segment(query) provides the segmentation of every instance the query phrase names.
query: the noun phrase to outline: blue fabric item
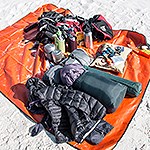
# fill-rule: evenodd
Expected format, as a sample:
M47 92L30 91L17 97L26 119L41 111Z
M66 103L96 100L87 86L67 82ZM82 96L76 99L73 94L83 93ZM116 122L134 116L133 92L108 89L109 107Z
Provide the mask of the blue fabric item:
M42 78L42 81L47 85L61 84L60 73L60 69L64 67L60 65L56 65L50 68L50 69L45 72Z
M95 145L101 142L108 132L109 133L113 128L113 126L106 122L107 121L101 120L100 121L91 133L86 137L86 141L90 143L90 144L94 144Z
M79 64L67 64L69 65L65 65L60 71L60 77L63 84L68 86L72 86L75 80L79 77L80 77L80 76L85 70L83 66Z

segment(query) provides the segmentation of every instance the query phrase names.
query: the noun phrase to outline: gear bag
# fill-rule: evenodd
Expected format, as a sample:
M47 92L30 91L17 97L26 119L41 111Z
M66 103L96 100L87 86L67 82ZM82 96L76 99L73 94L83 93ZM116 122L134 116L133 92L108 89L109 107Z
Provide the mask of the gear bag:
M84 92L92 96L102 103L106 108L107 109L107 113L111 113L115 111L118 107L124 98L126 94L127 88L125 85L115 82L105 77L100 75L101 74L96 74L87 70L87 71L84 72L80 77L76 79L73 85L73 88Z
M94 15L93 18L90 18L89 21L91 25L92 28L93 38L99 40L99 41L112 39L113 35L112 27L106 20L102 15Z

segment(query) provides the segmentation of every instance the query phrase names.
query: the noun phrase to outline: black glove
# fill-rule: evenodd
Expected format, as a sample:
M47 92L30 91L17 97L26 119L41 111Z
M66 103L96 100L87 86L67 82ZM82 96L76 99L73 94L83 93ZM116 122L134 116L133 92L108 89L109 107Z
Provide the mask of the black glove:
M95 145L96 144L97 144L102 141L106 134L112 130L113 128L113 126L106 122L107 121L101 120L91 133L86 137L86 141L90 143Z

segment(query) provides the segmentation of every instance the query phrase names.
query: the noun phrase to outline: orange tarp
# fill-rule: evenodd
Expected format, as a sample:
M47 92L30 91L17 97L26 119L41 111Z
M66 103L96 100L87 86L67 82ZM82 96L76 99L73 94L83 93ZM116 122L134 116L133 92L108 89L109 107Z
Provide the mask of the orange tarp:
M8 27L1 31L0 32L0 89L3 94L13 103L27 115L31 118L37 122L40 122L42 116L38 115L34 115L29 112L26 108L27 96L27 91L24 85L29 77L36 76L41 78L46 68L43 51L41 47L39 50L36 57L32 57L30 49L34 43L30 42L25 44L24 40L23 29L31 23L37 22L37 18L45 11L49 11L51 10L56 11L60 13L69 13L69 11L62 8L59 8L53 5L48 4L39 8L34 12L30 13L26 16L11 26ZM113 148L124 133L128 125L132 118L140 103L144 93L150 77L150 69L149 65L150 63L150 59L140 54L139 49L138 51L137 46L146 44L146 40L144 36L136 32L129 31L125 30L114 30L114 36L112 40L107 41L107 42L120 45L131 47L133 50L129 56L126 63L125 70L124 74L120 75L122 77L133 81L137 81L142 83L142 93L138 97L134 98L125 98L122 102L119 107L114 113L106 115L105 120L115 127L113 129L98 145L91 145L84 141L83 143L79 144L75 142L70 142L70 144L77 148L81 149L92 150L104 150ZM99 46L105 42L94 42L94 49L93 51L86 49L89 54L94 54Z

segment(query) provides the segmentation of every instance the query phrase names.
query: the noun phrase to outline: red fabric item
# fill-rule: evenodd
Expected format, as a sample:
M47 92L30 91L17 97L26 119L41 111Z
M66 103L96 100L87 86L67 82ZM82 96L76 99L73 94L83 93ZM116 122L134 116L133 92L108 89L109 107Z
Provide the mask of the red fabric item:
M45 11L49 11L52 10L61 13L66 14L71 12L62 8L59 8L51 4L47 4L39 8L34 12L29 14L11 26L8 27L1 31L0 32L0 89L3 94L13 103L21 110L35 121L39 123L43 115L34 115L29 112L25 107L27 102L28 92L24 85L29 77L35 76L41 78L43 74L46 69L46 65L45 61L42 46L36 54L36 57L32 57L30 49L33 45L32 41L26 44L25 45L24 38L23 29L30 24L36 22L38 17ZM117 30L112 32L114 32L114 36L111 40L103 42L94 42L94 50L84 48L89 54L94 55L100 45L106 42L126 46L131 47L133 50L129 56L126 63L125 70L124 74L120 75L121 77L142 83L142 93L138 97L134 98L125 98L118 108L114 113L106 115L107 116L103 119L115 127L113 129L98 145L91 145L84 141L83 143L79 144L75 142L70 142L71 145L80 149L93 150L104 150L113 148L124 133L127 127L138 107L140 103L145 90L147 85L150 78L150 69L149 65L150 63L150 59L142 55L137 48L137 46L144 45L146 44L146 40L144 36L136 32L129 31L125 30Z

